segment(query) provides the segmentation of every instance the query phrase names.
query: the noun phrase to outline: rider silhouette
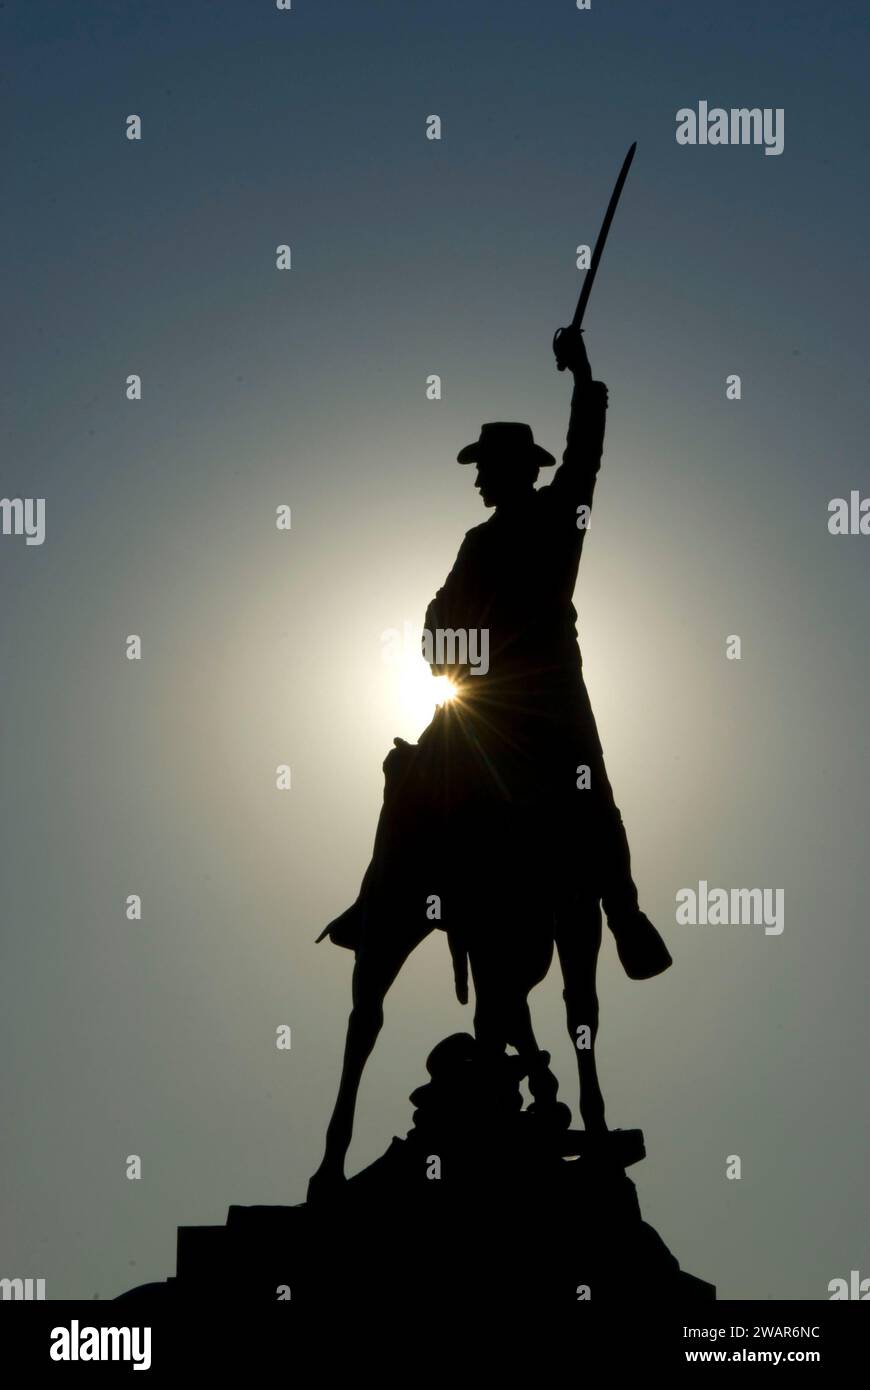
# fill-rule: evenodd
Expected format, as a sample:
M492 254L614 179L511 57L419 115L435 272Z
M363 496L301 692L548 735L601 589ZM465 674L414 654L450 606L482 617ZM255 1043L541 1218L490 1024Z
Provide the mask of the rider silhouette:
M554 465L555 458L535 443L528 425L500 422L483 425L479 439L459 451L458 462L477 465L475 485L494 516L467 532L451 572L426 611L426 632L488 630L489 669L481 675L468 666L431 665L434 673L450 676L477 746L482 780L491 779L493 796L536 804L561 803L567 789L589 800L582 819L595 841L595 864L583 869L595 882L625 971L633 979L650 978L672 963L662 940L639 908L625 829L607 776L600 739L584 679L572 598L602 453L608 396L606 385L593 380L581 332L564 329L558 341L558 358L574 375L571 415L563 461L549 485L535 489L539 468ZM576 790L583 766L588 769L588 790Z

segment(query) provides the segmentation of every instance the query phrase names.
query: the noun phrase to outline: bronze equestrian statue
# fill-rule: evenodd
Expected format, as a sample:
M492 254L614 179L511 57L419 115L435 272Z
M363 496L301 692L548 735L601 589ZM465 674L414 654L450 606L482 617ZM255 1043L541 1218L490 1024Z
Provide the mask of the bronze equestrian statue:
M354 950L353 994L340 1087L328 1130L324 1158L308 1189L313 1199L342 1180L361 1076L383 1022L383 999L411 951L437 926L447 930L459 999L467 1000L467 959L476 993L475 1034L498 1054L513 1044L527 1065L530 1089L538 1106L554 1101L556 1083L532 1033L526 995L549 967L555 945L562 967L569 1033L577 1046L582 1115L587 1131L606 1132L603 1101L595 1069L594 1042L598 1021L595 968L601 937L602 905L624 969L632 979L649 979L672 964L665 943L638 905L625 829L613 796L584 678L572 599L603 449L608 391L593 378L577 322L554 339L557 365L573 375L571 413L563 461L549 485L535 488L539 470L556 464L524 424L500 422L483 425L478 440L459 451L458 462L477 465L475 485L492 517L467 533L450 574L429 605L425 625L434 673L450 676L456 695L439 709L415 746L399 740L385 761L385 795L373 852L357 901L321 934ZM469 663L466 636L487 634L487 669Z

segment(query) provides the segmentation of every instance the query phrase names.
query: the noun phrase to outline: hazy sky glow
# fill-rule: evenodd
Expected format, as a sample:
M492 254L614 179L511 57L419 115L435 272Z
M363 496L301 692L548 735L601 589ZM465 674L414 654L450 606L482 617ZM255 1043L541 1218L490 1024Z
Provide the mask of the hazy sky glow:
M526 419L551 452L563 447L570 384L554 370L549 342L580 289L573 247L592 239L626 147L640 145L587 318L589 354L611 400L604 464L576 597L586 672L646 908L669 940L676 967L654 983L627 982L608 940L602 961L600 1062L611 1124L645 1129L649 1158L634 1171L644 1213L687 1269L717 1284L721 1298L826 1298L828 1280L867 1265L866 1176L870 1145L866 1100L867 569L870 538L829 535L827 501L868 484L866 6L860 3L598 3L439 0L301 0L285 15L263 0L43 3L4 7L10 164L0 245L8 272L2 496L46 497L46 543L0 536L4 929L0 965L5 1191L0 1275L45 1277L50 1297L102 1297L173 1272L176 1225L222 1223L229 1203L300 1202L317 1159L339 1069L352 958L314 937L358 892L382 795L381 764L394 736L417 737L424 715L382 658L382 633L421 620L467 529L486 515L457 453L487 419ZM453 1001L447 950L439 933L414 956L387 1003L387 1024L365 1080L351 1166L363 1166L406 1129L428 1050L471 1017ZM785 149L678 147L674 112L699 101L785 109ZM785 931L675 925L675 892L698 883L784 888ZM555 974L532 998L537 1026L573 1105L574 1067ZM142 634L143 661L124 660L126 634ZM292 765L293 792L275 792L275 766ZM143 116L142 144L123 138L129 112ZM142 894L143 922L125 921L124 900ZM124 399L128 373L142 374L143 401ZM292 245L293 271L275 270L275 246ZM445 121L440 144L424 139L430 111ZM741 634L743 660L725 661L725 636ZM142 1155L143 1181L125 1179L128 1153ZM743 1180L725 1180L726 1155L742 1156ZM730 372L742 374L743 400L724 399ZM428 374L443 376L443 400L426 401ZM294 1030L289 1054L273 1046L279 1023ZM292 506L292 532L274 529L279 504Z

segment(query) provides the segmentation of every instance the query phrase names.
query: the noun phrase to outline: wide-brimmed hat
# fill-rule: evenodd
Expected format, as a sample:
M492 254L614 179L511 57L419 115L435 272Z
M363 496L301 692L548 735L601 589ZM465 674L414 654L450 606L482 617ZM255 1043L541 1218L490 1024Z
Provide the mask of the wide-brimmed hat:
M478 439L462 448L456 457L460 464L478 463L501 456L506 463L518 461L533 461L540 467L552 466L556 461L554 457L534 441L532 429L528 424L513 422L490 422L482 425Z

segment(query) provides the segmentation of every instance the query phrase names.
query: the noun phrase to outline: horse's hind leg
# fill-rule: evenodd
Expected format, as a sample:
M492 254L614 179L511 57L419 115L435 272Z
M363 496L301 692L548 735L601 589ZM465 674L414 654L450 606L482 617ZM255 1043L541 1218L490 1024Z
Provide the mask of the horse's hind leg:
M549 1067L550 1055L540 1049L534 1034L528 1002L528 994L546 975L552 959L552 939L530 943L505 931L497 953L489 941L482 950L479 942L473 943L468 953L475 985L476 1006L474 1021L477 1041L498 1056L503 1055L506 1044L513 1046L528 1068L529 1089L537 1105L546 1105L555 1101L559 1083Z
M599 1009L596 985L596 971L602 936L602 918L599 901L590 899L572 908L558 924L556 940L563 977L568 1029L577 1055L580 1089L580 1114L586 1130L592 1132L606 1132L605 1107L596 1066L595 1047L599 1022Z
M526 998L513 1011L508 1040L515 1048L528 1067L528 1081L530 1093L538 1107L555 1104L559 1081L550 1069L550 1054L540 1049L533 1031L528 1003Z

